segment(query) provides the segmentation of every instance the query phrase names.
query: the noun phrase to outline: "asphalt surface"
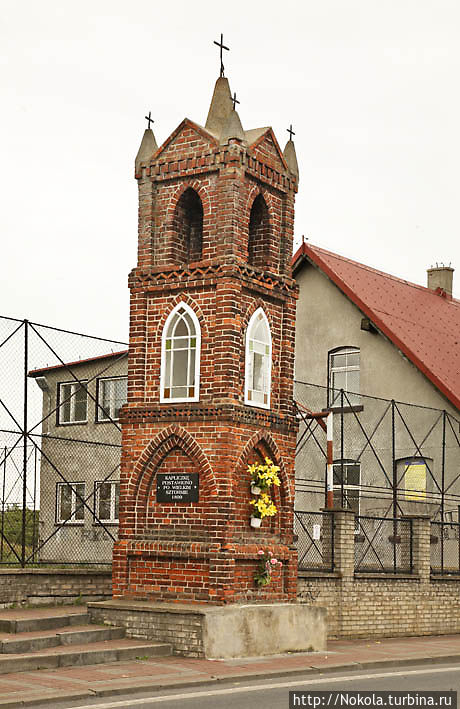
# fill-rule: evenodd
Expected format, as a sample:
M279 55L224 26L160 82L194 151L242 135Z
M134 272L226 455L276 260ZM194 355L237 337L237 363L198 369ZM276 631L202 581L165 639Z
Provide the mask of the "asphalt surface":
M250 709L257 707L265 709L289 709L289 692L294 691L304 695L307 702L311 692L326 691L338 691L346 693L352 691L404 691L411 692L413 697L417 697L420 691L457 691L460 697L460 663L456 665L438 666L401 667L385 670L341 672L324 675L310 674L301 675L295 678L272 678L265 680L251 680L210 684L179 690L175 688L133 696L132 694L104 700L96 698L92 701L62 702L51 703L46 705L51 709L153 709L160 707L164 709ZM453 705L449 709L457 709ZM374 709L372 704L368 709Z

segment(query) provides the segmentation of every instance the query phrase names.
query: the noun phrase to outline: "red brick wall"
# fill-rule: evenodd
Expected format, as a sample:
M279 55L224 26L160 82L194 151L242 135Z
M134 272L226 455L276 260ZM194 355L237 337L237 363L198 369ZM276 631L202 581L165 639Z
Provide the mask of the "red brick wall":
M138 268L131 273L130 355L128 373L128 403L122 415L123 431L119 542L114 546L114 596L218 603L294 599L296 595L297 559L292 547L294 483L293 463L297 429L292 399L296 286L290 272L296 179L289 173L271 134L264 136L256 146L245 148L234 141L222 147L206 132L186 119L149 163L139 169L139 239ZM181 300L191 305L199 320L201 331L200 401L187 403L160 403L161 336L168 314ZM270 324L273 345L270 411L244 405L245 342L247 323L257 307L263 307ZM250 528L250 489L247 463L267 454L281 467L282 487L273 494L279 513L274 519L264 519L260 530ZM181 263L185 252L181 196L190 186L200 198L203 208L202 255L199 262ZM199 503L163 504L156 501L156 476L162 472L199 472ZM255 265L248 264L249 223L252 205L260 193L268 208L265 261L260 252ZM284 563L270 585L259 590L254 583L259 549L270 550Z

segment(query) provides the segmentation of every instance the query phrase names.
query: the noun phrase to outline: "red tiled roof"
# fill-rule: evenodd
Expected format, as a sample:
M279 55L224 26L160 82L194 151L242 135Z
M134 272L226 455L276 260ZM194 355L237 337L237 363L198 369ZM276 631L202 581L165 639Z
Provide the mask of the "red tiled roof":
M113 357L120 357L127 354L128 349L120 351L96 356L75 361L56 365L49 366L42 368L28 371L28 376L32 377L36 377L47 372L59 369L72 367L77 365L86 364L99 360L106 359Z
M293 270L298 270L305 258L321 270L394 344L452 403L456 408L460 409L460 301L427 288L390 275L304 242L292 259Z

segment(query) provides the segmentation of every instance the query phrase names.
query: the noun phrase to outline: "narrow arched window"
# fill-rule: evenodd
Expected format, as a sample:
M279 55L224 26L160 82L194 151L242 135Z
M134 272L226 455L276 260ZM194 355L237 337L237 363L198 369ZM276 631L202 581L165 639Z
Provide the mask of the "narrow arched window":
M263 310L259 307L252 316L248 325L246 337L246 362L245 385L245 403L254 406L265 408L270 408L271 371L272 344L269 323Z
M169 315L165 324L162 337L162 348L160 390L160 402L172 401L176 402L193 401L199 401L199 383L201 332L198 320L192 309L186 303L179 303Z
M187 263L200 260L202 256L203 206L200 198L196 191L191 188L187 188L181 196L177 204L174 215L174 225L175 239L172 245L172 256L174 261L178 263Z
M271 256L270 249L270 231L269 212L264 198L260 193L254 200L251 210L249 224L248 247L248 260L249 264L257 267L263 269L270 265Z

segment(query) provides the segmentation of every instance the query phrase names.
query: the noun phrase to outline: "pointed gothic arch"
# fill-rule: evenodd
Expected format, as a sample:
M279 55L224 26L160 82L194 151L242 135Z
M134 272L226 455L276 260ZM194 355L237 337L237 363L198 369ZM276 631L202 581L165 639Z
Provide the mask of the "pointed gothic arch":
M197 191L192 186L187 186L180 196L175 206L173 217L173 242L172 246L173 254L173 260L177 263L187 263L198 261L202 258L203 238L203 219L204 213L202 201Z
M249 264L257 268L266 269L269 256L271 252L271 232L270 215L266 200L260 191L253 201L250 212L248 230L248 260Z
M266 314L263 308L259 306L252 315L248 323L246 331L245 356L245 395L244 400L246 405L270 409L271 389L272 349L272 339L270 325Z
M201 498L214 499L217 495L216 479L208 459L200 446L190 433L180 425L172 425L162 430L145 448L135 465L133 478L135 503L134 508L136 534L141 532L146 528L148 503L157 473L168 456L178 451L189 459L202 477L200 484L200 492Z
M160 403L169 402L178 403L190 401L199 401L201 338L201 330L199 321L193 309L185 301L181 301L172 309L167 318L162 331L160 386Z

